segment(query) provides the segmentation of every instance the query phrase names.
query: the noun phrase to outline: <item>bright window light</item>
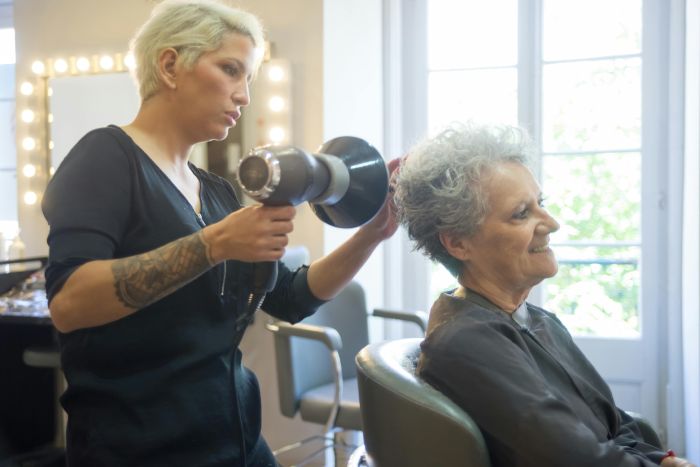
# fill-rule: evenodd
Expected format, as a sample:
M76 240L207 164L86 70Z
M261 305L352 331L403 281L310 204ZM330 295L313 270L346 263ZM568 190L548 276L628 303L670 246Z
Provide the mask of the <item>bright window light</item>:
M14 28L2 28L0 31L0 64L15 64L16 60L15 47L15 32Z

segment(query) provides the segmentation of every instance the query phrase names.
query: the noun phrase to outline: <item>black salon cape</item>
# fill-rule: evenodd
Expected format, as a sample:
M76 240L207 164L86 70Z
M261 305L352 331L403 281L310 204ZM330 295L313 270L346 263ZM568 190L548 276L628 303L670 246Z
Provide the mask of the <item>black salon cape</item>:
M530 322L527 328L519 326L511 317L477 294L470 292L466 299L443 293L432 307L427 336L421 345L422 353L418 371L423 378L458 404L471 416L482 431L490 454L493 467L632 467L657 465L665 453L642 442L637 424L625 413L617 409L608 386L575 344L562 323L552 314L528 303Z
M269 450L260 436L261 421L260 394L256 377L241 364L241 353L237 347L251 318L245 313L252 265L228 260L157 302L112 323L59 335L62 365L69 386L60 400L69 415L68 434L68 461L70 467L203 466L242 466L241 446L245 445L248 465L268 465ZM188 202L150 158L119 128L112 126L92 131L82 138L66 157L47 188L42 207L50 227L48 242L50 251L45 283L50 301L78 265L94 259L119 258L146 252L202 229L201 223L213 224L240 207L229 182L190 165L201 184L201 221ZM264 308L272 315L295 323L312 313L322 303L311 294L306 279L306 267L293 274L281 263L276 288L265 300Z

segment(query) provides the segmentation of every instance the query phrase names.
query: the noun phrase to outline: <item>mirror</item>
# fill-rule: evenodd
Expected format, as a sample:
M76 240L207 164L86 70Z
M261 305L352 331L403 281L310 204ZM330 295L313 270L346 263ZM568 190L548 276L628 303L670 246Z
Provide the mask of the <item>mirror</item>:
M139 106L139 98L135 82L127 71L50 77L48 81L49 90L48 107L51 116L47 126L51 143L49 154L50 167L56 168L78 140L92 129L111 124L121 125L130 122L137 113ZM256 79L251 86L251 104L243 110L243 115L236 126L230 130L227 139L223 141L213 141L195 146L190 160L196 165L230 181L238 193L239 199L243 199L235 181L235 171L242 154L256 146L267 144L290 144L291 131L290 78L290 67L288 61L276 59L263 63Z

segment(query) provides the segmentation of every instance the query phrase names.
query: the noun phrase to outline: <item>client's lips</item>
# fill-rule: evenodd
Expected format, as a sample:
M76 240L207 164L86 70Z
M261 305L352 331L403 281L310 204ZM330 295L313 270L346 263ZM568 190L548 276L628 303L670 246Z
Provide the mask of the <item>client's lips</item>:
M545 252L550 250L549 245L547 244L545 245L533 248L529 250L532 253L540 253Z

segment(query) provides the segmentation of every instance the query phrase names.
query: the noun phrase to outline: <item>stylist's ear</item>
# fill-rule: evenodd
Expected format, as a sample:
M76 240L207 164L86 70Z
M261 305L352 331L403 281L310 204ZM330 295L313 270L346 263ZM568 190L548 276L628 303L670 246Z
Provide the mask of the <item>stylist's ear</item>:
M463 236L450 234L445 232L439 232L439 238L441 243L450 255L462 261L465 261L469 259L469 255L470 249L468 240Z
M177 77L176 68L178 54L176 50L172 48L168 48L163 50L160 54L158 62L158 72L165 88L170 89L176 89L176 75Z

